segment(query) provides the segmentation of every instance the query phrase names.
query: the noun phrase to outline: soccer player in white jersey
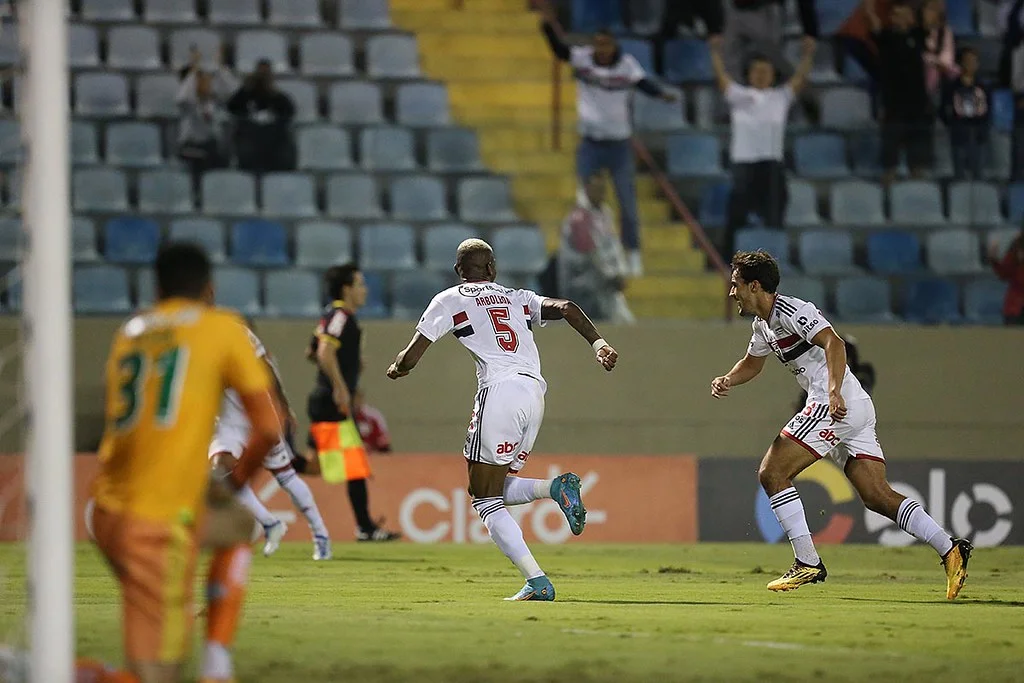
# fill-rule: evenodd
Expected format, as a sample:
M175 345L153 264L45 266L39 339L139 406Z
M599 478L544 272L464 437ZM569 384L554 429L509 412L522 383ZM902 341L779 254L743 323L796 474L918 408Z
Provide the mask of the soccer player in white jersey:
M715 399L727 396L731 388L753 380L761 371L768 356L774 353L808 393L806 407L794 416L774 440L763 459L758 472L760 483L769 497L773 511L792 544L796 560L788 572L767 584L768 590L785 591L825 580L828 573L813 544L801 500L791 480L807 467L827 455L841 467L868 509L894 520L903 531L932 546L940 556L947 575L947 600L957 597L966 578L972 547L967 540L950 537L926 512L920 503L893 491L886 478L885 459L875 431L876 416L872 400L849 369L844 342L813 303L777 293L780 277L777 261L765 251L739 252L733 258L730 296L737 301L740 315L754 316L753 332L746 355L725 375L713 379L710 390Z
M273 474L278 483L289 495L294 505L306 519L314 539L314 561L331 559L331 548L328 531L308 484L297 474L291 464L294 457L284 438L264 458L264 467ZM214 467L230 470L241 453L248 436L250 426L238 397L233 390L226 390L213 439L209 448L209 456ZM287 525L268 511L248 484L237 492L238 501L249 510L264 529L265 538L264 555L269 556L275 552L287 530ZM258 355L267 365L275 379L277 399L285 414L291 414L277 367L261 342L252 331L250 322L249 339Z
M543 419L546 384L541 374L539 353L533 337L533 326L564 318L592 346L597 362L609 372L617 362L617 352L601 338L592 322L576 304L566 300L544 298L529 290L512 289L496 284L496 264L491 247L480 239L469 239L458 246L455 270L463 282L436 295L425 311L410 342L386 372L392 380L408 375L431 344L450 332L470 351L475 361L479 387L475 399L464 451L468 466L469 490L474 506L494 542L522 573L527 584L509 600L555 600L555 590L525 543L521 529L505 507L548 498L556 500L575 536L583 532L586 519L579 476L567 472L550 481L517 477L529 457Z

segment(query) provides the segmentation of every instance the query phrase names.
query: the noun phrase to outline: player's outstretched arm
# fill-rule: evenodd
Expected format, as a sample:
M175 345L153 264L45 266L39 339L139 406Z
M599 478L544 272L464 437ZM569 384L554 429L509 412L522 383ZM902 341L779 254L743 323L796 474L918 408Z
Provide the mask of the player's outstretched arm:
M711 393L714 398L722 398L727 396L731 387L741 385L752 380L762 371L767 357L747 354L725 375L713 379L711 385Z
M612 347L601 337L593 323L577 304L566 299L544 298L541 307L541 316L543 320L556 320L563 319L585 339L590 343L596 354L596 359L607 371L611 371L616 365L618 356L616 350Z
M832 418L838 420L845 418L847 411L844 399L842 395L842 386L844 381L847 365L847 356L845 343L830 326L819 332L811 339L812 343L824 349L829 377L829 411Z
M390 379L396 379L408 375L416 366L432 342L419 332L417 331L406 348L399 352L393 364L388 368L387 375Z

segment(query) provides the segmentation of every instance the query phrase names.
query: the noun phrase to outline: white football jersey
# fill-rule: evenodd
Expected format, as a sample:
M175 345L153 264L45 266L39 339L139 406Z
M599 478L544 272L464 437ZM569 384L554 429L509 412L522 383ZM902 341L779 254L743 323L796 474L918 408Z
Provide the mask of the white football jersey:
M539 353L533 337L533 326L545 324L541 319L542 297L529 290L511 289L492 282L467 282L447 289L436 295L425 310L417 326L417 331L433 343L450 332L469 350L475 360L478 382L481 387L502 381L518 374L528 375L542 382Z
M829 378L824 349L811 343L812 338L822 330L833 327L813 303L780 294L776 298L767 321L756 316L752 324L753 331L748 350L749 355L761 357L774 353L796 378L799 384L808 394L808 401L827 402ZM847 365L842 386L843 397L849 400L869 397Z
M241 429L248 430L249 422L244 408L237 393L232 389L227 389L224 394L220 411L217 421L219 425ZM257 336L250 330L246 328L250 342L258 358L267 359L267 353L264 346ZM271 361L271 366L277 376L276 365Z

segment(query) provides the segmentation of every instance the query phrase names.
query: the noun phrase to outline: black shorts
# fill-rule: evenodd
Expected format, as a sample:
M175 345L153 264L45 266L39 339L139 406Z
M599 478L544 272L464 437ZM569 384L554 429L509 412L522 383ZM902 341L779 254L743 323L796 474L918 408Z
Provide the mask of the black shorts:
M881 126L881 164L884 170L894 170L899 166L901 150L905 152L907 164L910 169L927 169L932 167L934 152L934 142L933 125L930 120L895 120L893 121L884 121Z

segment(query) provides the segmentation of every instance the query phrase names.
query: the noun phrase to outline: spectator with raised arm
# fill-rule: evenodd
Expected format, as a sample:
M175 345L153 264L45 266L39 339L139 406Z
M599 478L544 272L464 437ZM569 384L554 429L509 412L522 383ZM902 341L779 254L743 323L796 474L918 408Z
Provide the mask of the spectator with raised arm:
M935 99L940 96L945 82L958 76L960 72L960 68L956 61L956 55L953 31L947 23L944 0L928 0L921 8L921 20L925 33L925 49L924 53L926 86L930 95Z
M202 173L208 170L226 167L229 159L227 135L228 117L225 104L237 87L237 81L229 70L221 61L212 74L201 69L202 54L193 48L189 65L180 84L176 99L180 113L178 141L178 155L191 168L194 182L197 186Z
M789 110L797 95L803 88L812 66L816 43L813 38L804 37L802 58L795 73L784 85L776 86L776 71L770 60L754 55L747 68L747 86L737 84L728 74L722 55L722 40L718 38L710 40L712 64L718 84L730 109L731 127L730 153L732 176L732 190L730 195L724 253L733 253L733 237L736 230L747 225L750 213L756 214L765 226L782 229L788 197L785 163L785 134Z
M580 140L576 155L578 177L582 183L599 171L607 170L612 178L620 209L620 238L627 252L630 274L635 277L642 275L642 266L635 183L635 161L631 144L632 131L630 105L633 90L638 89L645 94L672 102L678 98L649 77L634 57L623 52L610 32L604 30L596 32L589 46L569 46L559 34L553 12L548 3L544 3L542 30L556 58L570 63L577 86L577 115Z
M725 0L725 25L723 55L729 73L737 76L743 73L745 65L755 56L769 60L784 81L794 74L794 68L784 54L783 43L785 24L785 4L780 0ZM803 36L818 39L819 31L815 0L796 0Z

